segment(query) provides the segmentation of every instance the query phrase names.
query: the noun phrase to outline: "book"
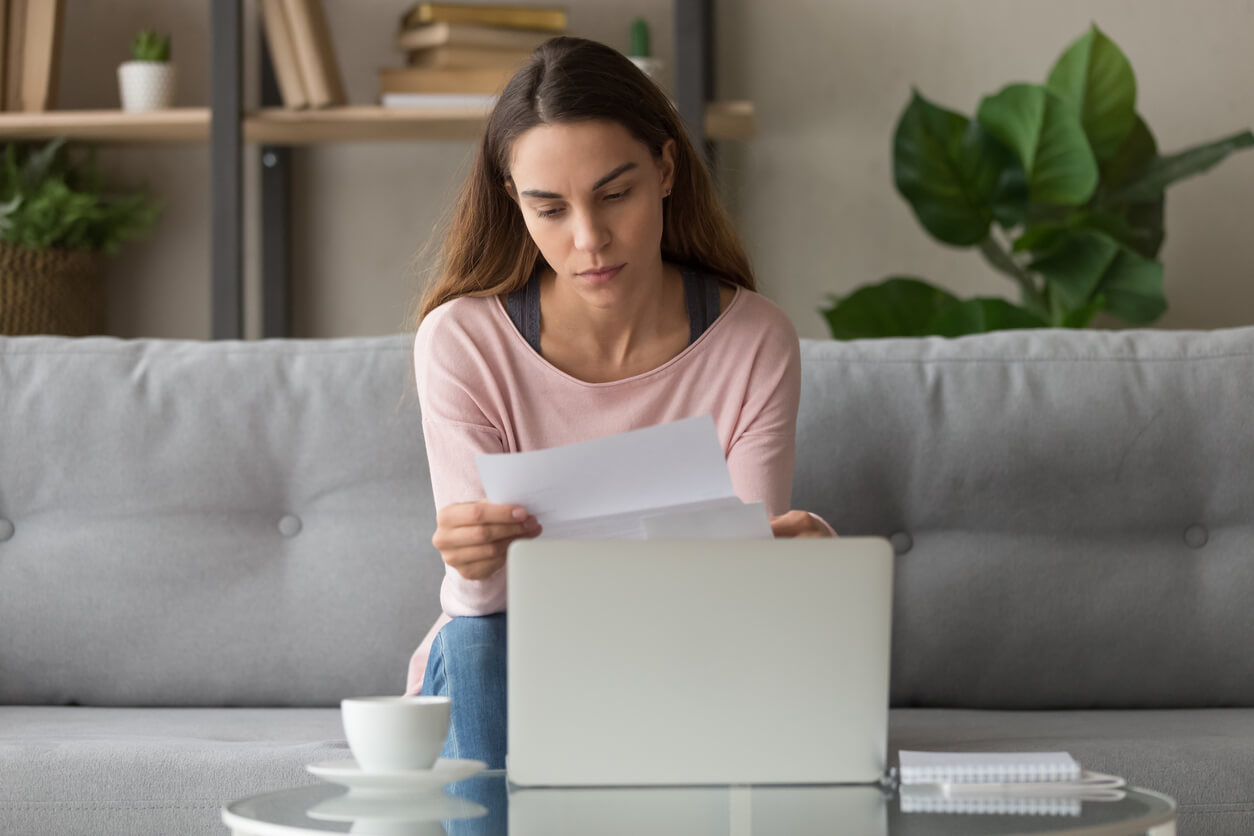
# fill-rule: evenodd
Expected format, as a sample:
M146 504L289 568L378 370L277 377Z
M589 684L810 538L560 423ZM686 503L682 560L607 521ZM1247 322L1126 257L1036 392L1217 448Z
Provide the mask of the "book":
M487 5L481 4L420 2L408 10L402 18L401 28L410 28L436 22L481 25L546 31L557 34L567 29L567 11L561 7L538 7Z
M426 93L386 93L381 96L381 105L389 108L478 107L489 108L494 105L498 97L490 94Z
M288 108L297 109L308 106L309 101L295 53L291 30L287 17L284 0L261 0L262 22L271 60L284 106Z
M1080 766L1067 752L928 752L903 750L899 752L900 779L903 784L961 784L1063 781L1079 781L1082 775Z
M446 46L510 49L530 52L552 37L553 33L528 30L513 30L468 24L437 22L399 32L396 41L397 48L403 51L409 51Z
M347 102L321 0L285 0L285 8L295 54L302 78L306 95L312 107L320 107L342 105Z
M23 59L23 44L25 36L25 16L27 0L8 0L8 10L6 40L5 82L4 101L6 110L21 111L21 82Z
M487 68L518 69L531 58L532 50L503 49L467 46L455 46L445 45L432 48L409 51L408 66L432 68Z
M416 68L384 68L379 71L381 94L398 93L448 93L471 94L495 94L500 92L514 73L511 69L454 68L438 69Z
M27 0L25 6L24 35L20 89L20 109L27 112L43 112L54 108L59 76L60 52L64 14L64 0Z

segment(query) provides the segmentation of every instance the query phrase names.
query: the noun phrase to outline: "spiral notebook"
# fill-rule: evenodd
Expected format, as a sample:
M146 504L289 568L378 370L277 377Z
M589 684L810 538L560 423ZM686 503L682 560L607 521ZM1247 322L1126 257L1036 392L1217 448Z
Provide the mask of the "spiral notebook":
M902 787L900 791L900 809L902 813L930 813L1053 816L1079 816L1083 809L1083 799L1069 796L1057 797L992 796L954 797L943 794L935 787L913 785Z
M1081 766L1067 752L929 752L901 750L899 754L901 784L968 784L991 783L1071 782L1082 780Z

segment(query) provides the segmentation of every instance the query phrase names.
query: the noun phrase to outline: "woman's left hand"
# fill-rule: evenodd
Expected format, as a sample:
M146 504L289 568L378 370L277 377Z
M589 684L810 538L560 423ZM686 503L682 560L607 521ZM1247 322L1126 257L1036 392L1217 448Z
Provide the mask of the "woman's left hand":
M790 510L784 514L770 518L770 524L775 538L812 537L828 537L833 536L833 532L826 527L815 517L807 512L799 510Z

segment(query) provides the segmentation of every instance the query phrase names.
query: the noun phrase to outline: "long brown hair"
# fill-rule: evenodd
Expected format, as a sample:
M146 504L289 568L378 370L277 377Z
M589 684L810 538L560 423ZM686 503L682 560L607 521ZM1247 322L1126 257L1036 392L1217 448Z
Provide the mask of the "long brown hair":
M755 284L748 256L716 193L709 173L687 137L675 107L662 91L626 57L606 45L583 39L558 36L541 45L505 87L491 113L471 171L462 188L444 240L438 271L423 293L414 326L439 305L461 296L493 296L522 288L543 258L528 232L521 213L506 189L513 142L520 134L539 125L606 119L620 124L658 159L667 140L675 139L675 175L671 195L665 200L661 248L663 259L703 269L753 291Z

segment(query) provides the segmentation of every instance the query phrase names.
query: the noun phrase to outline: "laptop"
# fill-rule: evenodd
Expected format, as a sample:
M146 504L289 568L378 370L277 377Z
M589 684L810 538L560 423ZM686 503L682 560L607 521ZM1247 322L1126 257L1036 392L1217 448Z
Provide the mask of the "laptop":
M557 787L672 785L878 783L886 776L893 549L881 537L765 540L518 540L509 548L507 776L513 785Z

